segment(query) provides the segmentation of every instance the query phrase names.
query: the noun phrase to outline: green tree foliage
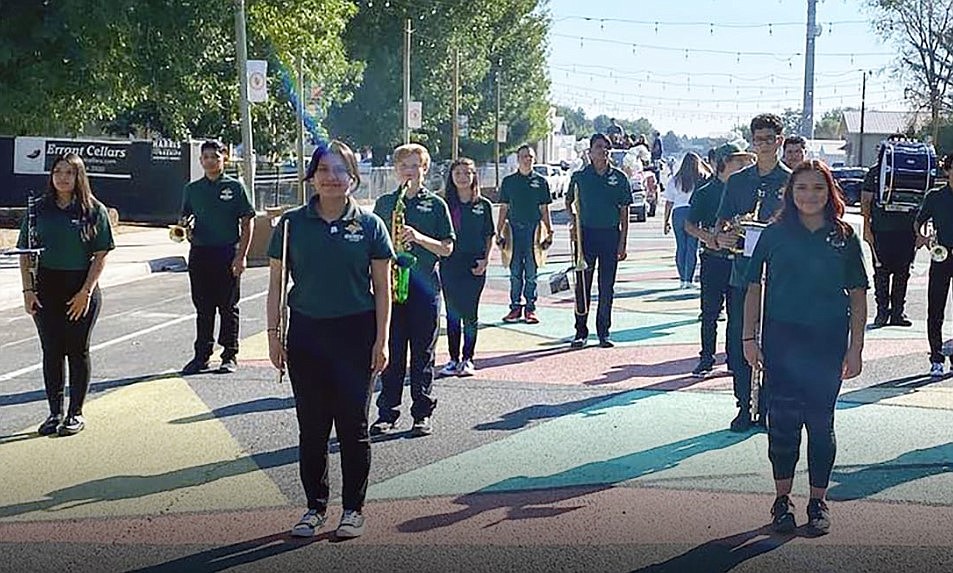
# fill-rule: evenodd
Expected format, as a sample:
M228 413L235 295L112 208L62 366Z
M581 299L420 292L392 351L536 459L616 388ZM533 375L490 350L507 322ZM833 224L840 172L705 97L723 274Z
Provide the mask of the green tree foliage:
M671 129L667 133L662 136L662 141L664 153L667 155L676 153L682 150L682 141Z
M851 111L857 109L849 107L847 108L837 108L829 110L815 123L814 137L817 139L839 139L838 134L844 111Z
M581 107L574 110L566 106L556 106L558 115L564 117L564 133L574 135L578 138L592 134L594 130L592 121L586 117L585 111Z
M190 0L59 0L55 1L3 0L3 16L0 20L0 110L0 133L65 135L110 133L116 135L163 136L168 137L219 136L229 141L239 141L239 77L236 63L234 2L207 3ZM323 87L324 105L347 98L361 65L348 62L340 36L356 8L347 0L247 0L248 57L269 60L269 102L253 105L256 150L267 153L289 146L295 135L294 110L279 71L290 70L292 78L299 55L309 78Z
M359 11L347 27L344 37L350 56L365 63L362 82L349 102L332 107L328 117L331 131L357 145L372 145L376 162L402 141L402 114L404 30L406 18L412 21L411 70L411 101L422 101L423 127L412 133L412 139L428 146L434 157L450 157L454 56L460 55L460 114L468 116L468 136L461 138L461 152L480 160L492 159L494 145L497 79L500 87L501 122L508 124L508 139L501 149L504 154L524 142L541 139L549 128L547 120L549 81L545 74L546 36L550 21L541 0L478 0L448 3L404 0L360 0Z

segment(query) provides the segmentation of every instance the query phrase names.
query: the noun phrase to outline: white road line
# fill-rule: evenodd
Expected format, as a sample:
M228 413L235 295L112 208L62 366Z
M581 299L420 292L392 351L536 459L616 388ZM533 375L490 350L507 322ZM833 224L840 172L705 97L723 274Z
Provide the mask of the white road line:
M95 345L90 348L91 353L129 340L141 336L187 321L193 320L196 316L194 313L189 315L184 316L121 336ZM0 375L0 382L4 382L34 371L38 370L42 368L42 362L28 366ZM268 293L265 291L240 299L239 304L263 297Z

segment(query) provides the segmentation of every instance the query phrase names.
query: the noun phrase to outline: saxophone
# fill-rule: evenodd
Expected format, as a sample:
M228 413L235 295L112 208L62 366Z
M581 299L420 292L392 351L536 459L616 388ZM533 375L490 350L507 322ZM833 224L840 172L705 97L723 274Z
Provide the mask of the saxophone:
M756 226L764 226L758 220L765 194L764 188L759 188L754 208L751 212L737 215L730 221L726 225L725 232L730 233L735 235L736 239L734 246L727 249L734 254L743 254L745 250L744 245L747 227Z
M417 263L417 257L410 252L409 246L397 237L405 224L406 194L410 181L404 183L398 188L396 200L392 214L390 231L396 256L392 266L392 276L393 300L399 305L405 303L409 294L410 276L411 268Z

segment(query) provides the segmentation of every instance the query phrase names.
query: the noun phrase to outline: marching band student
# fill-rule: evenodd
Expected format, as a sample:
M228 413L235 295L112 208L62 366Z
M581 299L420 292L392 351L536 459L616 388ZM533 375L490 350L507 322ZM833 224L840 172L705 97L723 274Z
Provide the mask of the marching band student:
M782 149L782 161L788 169L792 170L805 160L806 148L806 141L804 137L797 135L785 137Z
M744 357L752 367L763 367L771 388L768 397L768 443L777 496L772 508L773 526L779 532L792 532L796 524L790 494L800 448L802 426L807 429L810 500L807 507L808 526L821 535L828 532L832 521L825 499L836 451L834 424L835 403L843 380L855 377L861 373L866 315L867 278L857 235L843 219L845 205L830 170L822 161L810 160L797 166L785 189L783 207L757 243L748 269L743 331ZM762 270L765 265L764 302L761 318ZM762 335L760 349L756 335L760 322Z
M719 248L734 248L738 237L730 232L721 232L725 225L738 217L751 216L755 221L766 222L776 213L782 202L781 195L791 172L778 160L778 150L782 142L783 121L775 114L761 114L752 119L750 126L757 163L732 175L726 183L716 225L719 230L716 239ZM733 387L739 411L730 424L730 430L738 432L748 431L752 423L764 425L763 417L753 421L750 409L751 391L751 369L744 359L741 334L746 284L747 267L749 258L740 253L735 256L730 280L732 307L730 311L726 334L731 360L729 367L733 374ZM761 392L759 402L763 402L765 393ZM758 411L763 412L764 408L759 404Z
M50 415L37 430L40 435L73 435L85 429L83 407L90 381L89 347L92 329L97 321L102 301L98 281L103 270L107 253L115 247L106 208L93 195L83 160L78 155L70 153L54 159L46 191L35 206L35 235L44 250L39 257L35 285L30 268L30 255L20 255L20 265L25 311L33 316L40 340L43 358L43 374ZM28 248L29 218L24 218L17 244L17 248ZM69 406L64 419L65 364L68 360L70 395Z
M252 238L254 210L249 192L241 181L224 174L225 146L220 141L210 140L202 143L200 150L204 177L186 185L183 195L182 218L194 217L194 227L188 265L192 299L197 312L194 357L183 367L182 375L192 375L207 370L214 345L215 316L217 311L220 321L218 342L223 347L219 372L232 373L237 370L237 356L239 348L239 316L240 280L246 266L246 259Z
M712 373L717 339L717 321L724 304L730 316L732 312L732 290L729 284L734 256L730 251L719 248L716 241L715 224L726 181L731 175L753 163L753 157L736 143L727 143L714 150L716 176L691 194L689 213L685 221L685 231L703 242L701 257L701 347L699 363L691 374L702 379ZM729 344L725 343L728 364L732 363Z
M591 296L594 267L598 264L598 305L596 319L596 326L600 348L611 348L615 344L610 340L611 312L618 261L626 260L629 211L632 200L628 179L624 172L610 165L608 154L611 145L608 137L600 132L591 136L589 154L591 164L572 175L565 201L567 205L572 204L578 191L581 205L581 216L582 250L587 266L585 273L585 295L587 299ZM588 338L588 313L575 316L575 334L571 344L571 348L584 348Z
M342 502L343 514L336 534L340 539L361 536L366 521L362 513L371 460L367 418L375 377L387 364L391 293L390 260L395 256L384 223L375 215L359 207L350 194L359 184L358 168L353 152L343 143L334 141L315 150L305 176L316 191L307 204L284 213L274 230L268 250L270 261L270 278L267 302L269 357L276 368L283 369L287 361L299 427L300 475L307 499L308 510L291 530L292 536L309 537L324 525L329 498L328 465L328 441L333 422L340 447L343 482ZM293 285L288 298L290 316L285 349L278 335L279 303L283 265L289 267ZM282 262L284 222L288 223L287 260Z
M441 303L440 279L436 267L439 258L450 256L453 251L455 237L446 201L423 186L424 177L430 166L430 155L426 148L418 144L405 144L395 149L394 162L399 185L407 184L404 200L404 223L401 229L394 229L394 213L402 188L377 199L374 211L388 225L388 232L399 234L391 240L406 245L417 261L410 271L409 293L406 303L393 303L390 340L390 363L381 376L381 391L377 399L378 417L371 427L371 434L384 434L395 431L407 368L408 344L410 349L410 382L412 402L413 435L430 435L433 430L431 418L437 400L431 396L434 377L434 353L439 333L439 311Z
M471 376L475 374L474 356L478 329L478 305L486 280L486 271L494 235L492 205L489 200L481 196L475 163L469 158L461 158L452 162L446 188L446 197L456 237L456 241L452 255L440 262L440 273L447 310L447 332L450 361L439 373L444 376ZM461 322L463 339L463 353L461 354Z
M948 179L944 187L929 191L925 197L916 219L916 224L918 233L917 248L928 244L930 238L922 232L927 221L932 221L938 245L946 248L946 258L942 262L931 261L928 282L928 296L927 325L931 364L930 375L936 377L943 376L945 358L942 352L942 331L946 302L953 272L953 198L953 153L942 160L942 167L946 172Z

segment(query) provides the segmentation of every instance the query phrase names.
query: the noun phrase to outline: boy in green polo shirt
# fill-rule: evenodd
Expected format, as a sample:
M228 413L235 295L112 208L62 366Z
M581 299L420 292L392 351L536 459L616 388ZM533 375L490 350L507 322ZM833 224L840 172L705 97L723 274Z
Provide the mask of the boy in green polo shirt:
M502 320L508 323L518 322L522 318L529 324L537 324L539 320L535 312L537 296L537 264L534 253L538 227L541 222L547 232L543 244L547 246L552 243L552 226L549 207L552 201L550 189L547 180L534 171L535 153L528 144L522 144L517 151L518 171L503 178L500 189L499 201L501 205L497 228L497 242L500 247L504 247L503 230L505 225L509 224L512 243L512 256L510 262L510 311ZM525 315L521 301L521 295L525 301Z
M378 418L371 427L371 434L384 434L394 430L400 414L399 408L407 369L408 345L410 350L410 379L413 423L412 432L417 435L427 435L433 432L431 417L437 401L431 396L434 377L434 355L439 332L439 311L441 303L441 288L436 266L440 258L449 257L453 251L455 236L446 202L435 193L423 187L424 177L430 167L430 155L426 148L418 144L405 144L394 151L394 161L400 187L395 192L382 196L376 201L374 211L387 225L396 251L407 250L417 259L410 271L409 293L404 303L393 302L390 330L390 363L381 375L381 391L377 400ZM393 214L398 201L404 201L404 224L399 228Z
M784 187L791 172L779 161L778 151L782 143L783 121L775 114L761 114L752 119L750 126L757 158L756 164L741 170L728 178L718 213L716 243L720 249L737 249L737 234L721 231L740 217L747 217L762 223L770 220L781 206ZM743 359L741 329L744 310L743 304L747 285L745 280L749 258L738 252L734 258L730 284L732 288L731 303L727 332L731 361L728 368L733 371L733 384L739 412L730 425L730 430L739 432L748 430L752 423L764 424L763 416L753 421L750 411L751 405L751 368ZM758 411L763 413L764 392L760 396Z
M246 267L246 259L252 236L254 210L249 192L240 181L224 174L225 146L220 141L208 140L201 145L201 162L205 176L185 186L181 213L183 221L192 219L194 226L188 264L192 298L197 313L194 357L182 370L182 375L193 375L208 369L214 345L214 329L216 311L220 317L219 343L222 347L220 372L231 373L237 370L237 356L239 348L239 316L240 278Z
M842 381L860 375L865 332L867 276L857 235L843 219L845 205L829 169L822 161L810 160L799 164L786 187L780 218L765 229L754 250L748 270L743 329L744 357L751 366L763 368L771 386L768 398L768 453L775 481L776 498L771 509L774 530L790 534L796 527L790 495L800 450L802 432L806 427L810 500L807 507L808 527L813 534L826 534L831 527L831 517L825 499L836 452L834 428L835 405Z

